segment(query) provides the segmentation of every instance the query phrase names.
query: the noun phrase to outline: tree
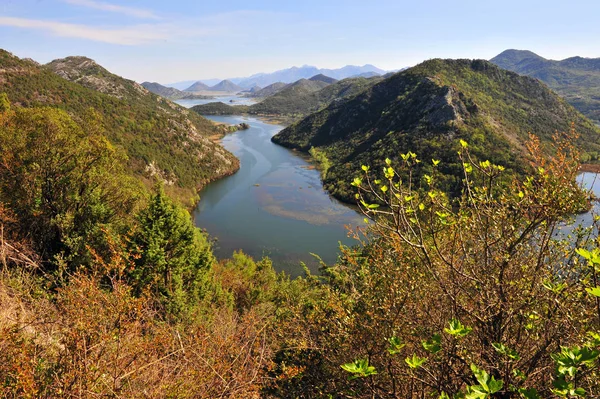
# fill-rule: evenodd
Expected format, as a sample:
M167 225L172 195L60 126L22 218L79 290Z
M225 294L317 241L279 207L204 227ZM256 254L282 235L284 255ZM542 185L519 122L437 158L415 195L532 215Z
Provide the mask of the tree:
M164 193L162 187L158 187L147 208L141 211L138 217L139 226L133 238L134 268L129 275L136 295L148 292L159 300L164 306L168 313L176 316L185 314L203 297L206 286L206 274L215 260L205 234L194 226L190 215L186 210L172 203Z
M567 217L585 207L587 199L574 180L579 166L570 135L556 135L553 155L542 152L538 141L533 137L529 144L532 175L508 184L502 182L503 168L486 161L479 161L470 156L467 142L462 142L459 158L463 168L463 195L453 201L435 185L438 160L432 160L434 172L419 181L411 179L413 169L421 166L415 153L402 154L398 163L387 159L381 176L376 176L367 165L353 183L359 205L369 222L368 239L363 249L346 249L339 263L324 270L324 277L318 286L323 301L297 304L296 315L307 327L303 336L304 348L288 350L287 364L303 364L315 392L361 397L453 397L480 398L545 397L598 392L599 317L594 268L583 263L575 251L584 241L561 240L555 233ZM319 348L319 364L302 363L301 350ZM579 251L582 256L594 259L593 252ZM359 370L351 365L366 365Z
M127 157L108 142L98 127L100 122L92 118L78 123L64 111L45 107L30 109L19 108L11 109L8 105L1 108L0 120L0 200L18 217L22 235L31 237L35 249L48 264L55 268L61 262L70 269L90 264L92 251L105 245L104 237L108 230L117 230L126 222L137 205L141 191L139 183L125 173L123 167Z

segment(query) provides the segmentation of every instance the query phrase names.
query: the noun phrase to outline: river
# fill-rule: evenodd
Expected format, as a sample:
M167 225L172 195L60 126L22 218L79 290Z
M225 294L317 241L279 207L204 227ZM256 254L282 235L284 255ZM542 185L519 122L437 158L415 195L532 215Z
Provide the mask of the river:
M354 245L356 241L348 237L348 227L363 226L362 218L354 209L330 197L323 189L318 171L306 156L274 144L269 139L284 127L271 124L256 118L237 116L206 116L214 121L233 125L245 122L250 125L250 129L225 136L221 144L240 159L240 170L235 174L208 185L200 194L201 199L194 213L195 224L206 230L216 240L214 251L219 259L229 258L235 250L241 250L258 260L264 256L270 256L277 271L284 271L293 277L303 274L302 261L315 273L318 269L318 261L311 253L319 255L326 263L331 264L337 260L339 244ZM573 225L591 226L594 214L600 214L600 205L596 202L590 211L576 216L574 224L563 226L561 235L572 231ZM238 104L251 104L253 100L233 96L207 100L179 100L179 104L188 107L213 101L234 102ZM600 182L596 173L582 173L577 177L580 183L600 197Z
M349 246L358 243L353 239L348 237L346 225L354 227L363 224L361 216L352 208L330 197L323 189L318 171L306 156L274 144L269 139L284 127L270 124L258 119L239 116L207 116L214 121L230 124L249 123L250 129L227 135L222 140L222 145L240 159L240 170L235 174L210 184L200 193L200 202L193 215L196 225L207 230L211 237L216 238L215 253L219 259L230 258L234 250L240 249L257 259L268 255L277 271L284 271L293 277L303 274L302 261L314 272L318 271L319 263L311 253L317 254L328 264L334 263L338 255L339 242ZM178 103L188 107L197 104L187 101Z

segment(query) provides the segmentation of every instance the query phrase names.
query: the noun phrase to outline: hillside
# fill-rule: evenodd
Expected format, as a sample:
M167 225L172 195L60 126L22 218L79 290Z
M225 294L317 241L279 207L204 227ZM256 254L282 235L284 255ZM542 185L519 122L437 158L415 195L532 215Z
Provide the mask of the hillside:
M251 93L251 97L255 97L262 98L270 96L275 94L280 91L285 87L287 86L287 84L282 82L276 82L253 93Z
M283 130L272 138L274 142L288 147L307 151L313 147L328 159L331 165L324 178L325 187L337 197L347 201L353 201L350 179L364 163L379 171L385 158L398 159L400 154L412 151L428 162L432 158L440 159L447 189L452 192L458 188L460 167L456 162L457 140L461 138L469 142L473 154L481 160L487 159L517 172L524 170L523 144L530 132L540 135L542 142L549 142L554 131L568 131L572 121L580 137L577 144L586 151L585 157L597 159L600 152L600 130L557 95L535 79L503 70L484 60L446 60L434 59L394 75L348 100L335 102L324 109Z
M574 57L559 61L546 59L530 51L520 50L506 50L491 60L494 64L517 73L534 77L542 81L561 95L578 110L591 119L600 122L600 58L590 59L591 58Z
M332 84L338 81L338 80L327 76L322 74L319 74L314 76L309 79L311 81L316 81L323 82L328 84Z
M182 91L191 92L210 91L211 89L209 86L200 81L197 81L190 86Z
M97 118L99 127L113 144L124 149L128 157L128 169L138 177L152 185L152 175L157 175L167 182L169 192L186 202L196 196L196 191L207 183L237 170L238 160L208 137L222 133L210 121L148 91L139 84L112 74L91 60L83 57L72 57L54 61L43 67L31 62L22 60L5 51L0 49L0 92L5 92L13 105L24 107L50 106L64 110L77 120Z
M238 92L243 90L243 88L235 84L228 80L224 80L211 87L210 90L213 91L234 92Z
M151 92L160 96L171 100L190 99L207 99L212 97L200 95L182 91L171 87L164 86L158 83L154 82L143 82L141 85L146 89Z
M237 115L248 112L248 106L242 105L237 105L233 106L219 101L193 106L191 110L199 114L210 115Z

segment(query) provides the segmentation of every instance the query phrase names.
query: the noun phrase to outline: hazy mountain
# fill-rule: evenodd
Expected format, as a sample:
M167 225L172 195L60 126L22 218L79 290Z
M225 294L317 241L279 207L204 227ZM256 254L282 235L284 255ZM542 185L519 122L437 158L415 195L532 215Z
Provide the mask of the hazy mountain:
M90 109L94 110L93 118L98 118L98 129L114 145L124 149L128 156L128 166L131 172L141 177L143 181L152 184L151 176L157 175L172 185L168 188L187 200L194 197L198 189L209 182L236 170L238 163L235 157L209 138L222 132L213 123L188 110L150 92L140 85L111 73L90 59L83 57L71 57L53 61L45 66L22 60L5 51L0 49L0 92L5 92L14 106L31 107L51 106L65 110L76 119L90 119ZM189 165L200 165L190 169Z
M188 92L182 91L171 87L167 87L155 82L143 82L141 85L148 90L153 93L161 96L171 100L190 99L196 99L200 98L204 99L209 98L213 98L207 96L199 95Z
M211 87L210 86L210 91L219 91L232 93L237 92L239 92L243 90L243 88L239 86L228 80L223 80L217 84Z
M324 74L319 74L314 76L309 79L311 81L318 81L323 82L328 84L332 84L338 81L339 80L323 75Z
M189 92L193 92L210 91L211 89L210 87L200 81L197 81L183 91Z
M372 72L365 72L355 75L351 76L354 77L360 77L369 78L379 76L381 76L382 75L376 72L370 71Z
M600 121L600 58L591 58L573 57L558 61L546 59L530 51L522 50L506 50L490 61L503 68L525 75L534 77L542 81L561 95L572 105L590 118L598 122Z
M526 166L524 144L530 132L539 135L543 142L549 142L556 131L569 131L572 121L580 135L577 145L589 154L600 151L600 130L557 95L537 80L503 70L485 60L446 60L434 59L394 75L347 100L334 102L324 109L288 127L273 137L273 141L285 146L307 151L314 146L328 158L331 165L324 179L325 187L339 198L353 202L354 191L349 185L352 175L360 172L361 164L371 165L373 170L380 170L386 157L396 161L400 154L413 151L425 162L433 158L442 160L441 172L448 191L455 193L461 180L455 163L459 137L471 143L472 156L482 161L487 159L519 174Z
M267 97L272 95L280 91L285 87L287 86L287 84L282 82L276 82L260 90L253 93L251 97Z
M292 67L292 68L276 71L272 73L263 73L254 75L239 82L238 85L245 87L249 87L255 84L264 87L276 82L291 83L303 78L307 79L313 76L320 74L339 80L363 73L368 72L375 72L381 74L386 72L372 65L367 64L363 66L347 66L337 69L322 69L312 66Z

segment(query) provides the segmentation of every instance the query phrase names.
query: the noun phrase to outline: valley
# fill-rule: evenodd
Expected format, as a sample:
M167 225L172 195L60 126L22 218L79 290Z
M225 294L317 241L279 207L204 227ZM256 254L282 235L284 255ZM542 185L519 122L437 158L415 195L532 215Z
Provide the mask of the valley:
M550 21L567 20L568 13L549 6L542 12L519 3L519 17L527 17L527 31L509 3L465 7L461 4L314 2L132 2L126 5L110 0L67 0L23 6L24 2L8 2L0 14L0 32L10 50L0 52L0 398L216 398L231 399L390 398L488 399L597 398L600 391L600 172L600 59L568 55L588 44L585 55L596 54L594 12L577 10L578 29L559 29L559 37L546 36ZM487 61L497 45L522 45L538 41L563 61L553 61L526 50L507 50Z

